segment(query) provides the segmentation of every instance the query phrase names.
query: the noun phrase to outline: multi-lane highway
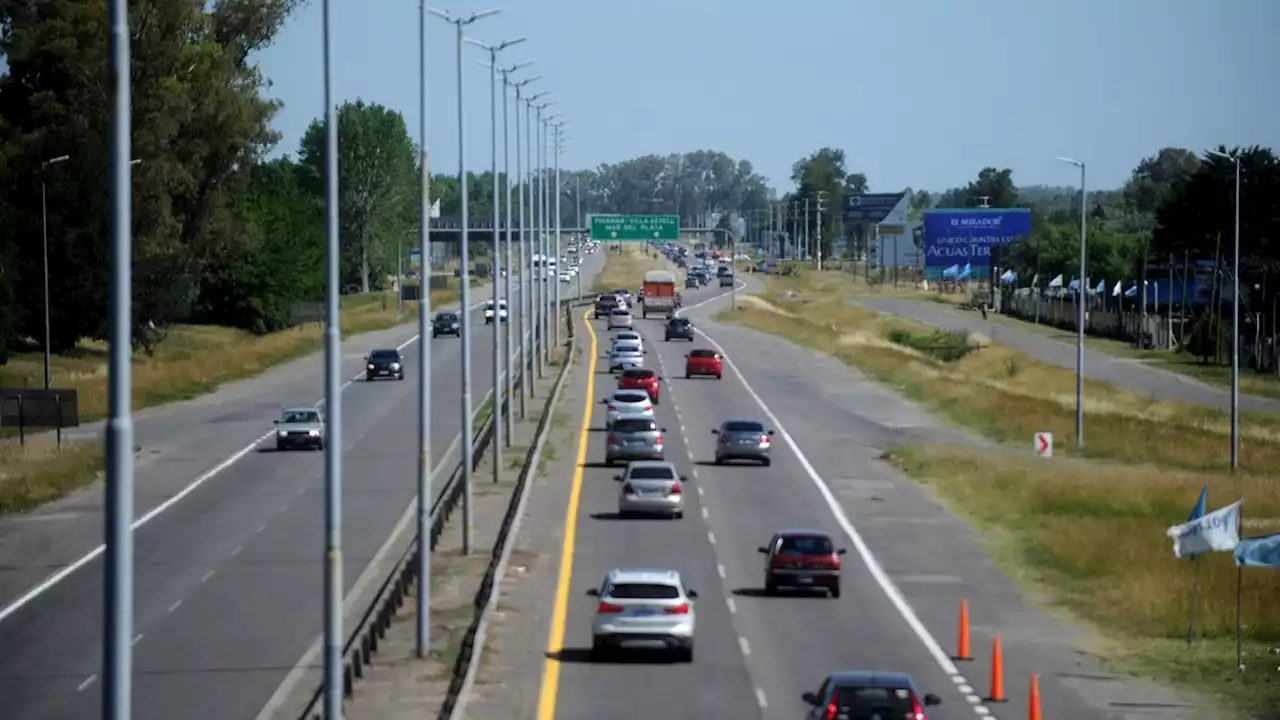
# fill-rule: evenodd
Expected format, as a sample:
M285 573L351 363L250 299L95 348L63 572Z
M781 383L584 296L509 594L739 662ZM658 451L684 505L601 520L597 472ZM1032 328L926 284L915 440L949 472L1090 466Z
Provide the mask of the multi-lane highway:
M663 341L661 320L635 321L649 351L645 362L665 376L664 396L655 413L666 430L666 455L689 480L683 520L620 520L615 516L618 468L603 467L602 415L598 403L616 384L599 359L588 391L586 445L571 497L566 531L567 581L563 565L560 594L566 604L551 623L550 658L544 671L538 720L671 717L796 718L804 712L801 693L816 689L828 673L849 668L904 672L913 675L923 692L938 693L944 705L929 710L930 720L968 720L984 714L1001 715L1010 708L983 705L985 667L968 666L964 677L931 633L953 632L956 587L925 586L941 603L923 602L927 616L920 616L918 598L901 592L890 575L954 557L942 538L957 530L940 508L896 503L891 474L866 450L893 435L906 440L916 417L878 418L874 409L840 427L807 429L825 421L821 380L796 378L818 392L806 414L804 393L796 393L796 403L765 408L778 394L749 386L812 372L810 366L769 367L764 378L726 366L723 379L684 379L684 354L692 347L718 347L703 334L693 343ZM585 595L613 567L666 567L679 570L698 595L695 661L689 666L646 655L603 664L589 662L590 623L597 601ZM763 559L756 551L779 528L823 529L847 549L841 598L763 595ZM713 429L726 417L752 416L777 429L771 467L712 465ZM718 288L689 292L686 304L695 322L728 303ZM856 512L883 515L876 542L865 541L849 520ZM964 583L971 572L986 583L991 568L970 560L950 568L947 582ZM1053 705L1079 718L1102 717L1095 707L1055 696ZM885 499L850 491L873 481L895 501L871 509L864 504ZM610 334L593 322L597 358L606 354ZM939 567L932 575L898 576L899 582L936 582L947 570ZM886 558L869 549L888 537L901 547ZM1023 636L1035 632L1032 622L1012 613ZM768 348L754 348L763 359L772 355Z
M189 453L186 463L172 451L155 467L140 466L139 474L161 471L170 474L156 482L169 495L212 470L208 480L157 515L136 531L135 683L134 718L224 720L255 717L321 630L324 454L300 452L277 453L269 442L241 454L235 450L260 436L282 405L313 404L323 392L319 362L314 360L303 374L214 405L195 426L174 415L172 425L185 426L196 437L172 438L170 448L184 443ZM100 705L102 564L95 558L0 619L0 697L6 719L96 718ZM350 382L344 389L344 578L348 591L413 501L416 472L416 371L421 346L406 327L396 343L384 332L377 341L403 345L407 369L405 382ZM432 339L433 454L438 463L460 431L459 393L461 361L457 338ZM474 302L489 296L473 294L473 398L477 406L490 387L492 335ZM344 347L344 376L356 377L368 348ZM512 305L513 336L518 336L519 298ZM10 577L4 604L17 597ZM154 498L139 498L140 509L155 506ZM221 458L202 451L201 438ZM599 265L588 261L584 273Z

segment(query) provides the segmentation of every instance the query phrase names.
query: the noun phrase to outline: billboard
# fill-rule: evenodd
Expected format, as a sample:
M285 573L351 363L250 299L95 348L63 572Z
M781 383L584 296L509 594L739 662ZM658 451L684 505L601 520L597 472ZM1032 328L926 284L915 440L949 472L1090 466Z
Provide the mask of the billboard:
M897 193L864 193L852 194L845 197L843 212L844 223L848 226L879 223L886 220L895 209L902 205L903 220L905 217L905 192Z
M924 241L926 278L935 279L942 276L944 270L953 266L963 268L968 264L973 279L986 279L990 274L992 248L1010 244L1031 233L1030 209L1003 209L971 208L932 210L924 212Z

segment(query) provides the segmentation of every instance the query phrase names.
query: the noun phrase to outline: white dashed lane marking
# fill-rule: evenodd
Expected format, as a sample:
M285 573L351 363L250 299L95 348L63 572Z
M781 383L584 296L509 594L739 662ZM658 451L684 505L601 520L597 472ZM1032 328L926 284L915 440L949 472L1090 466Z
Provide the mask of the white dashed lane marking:
M767 708L768 704L764 691L758 687L754 689L758 705L762 709Z
M142 639L143 639L144 635L140 633L133 638L132 644L136 646Z
M707 534L708 540L713 546L716 542L716 539L714 533L709 531Z
M205 583L210 579L216 574L216 570L210 570L200 579L200 583Z
M180 599L175 601L171 604L167 610L167 613L172 613L178 609L184 601Z
M77 688L77 692L78 691L82 692L96 681L97 677L97 674L92 674L85 679Z
M738 641L742 655L749 656L751 651L750 646L746 638L739 636Z
M704 506L701 509L701 514L704 520L708 519L709 515L708 507ZM722 575L723 577L723 572Z
M721 579L725 579L726 575L726 570L723 565L717 564L717 572Z

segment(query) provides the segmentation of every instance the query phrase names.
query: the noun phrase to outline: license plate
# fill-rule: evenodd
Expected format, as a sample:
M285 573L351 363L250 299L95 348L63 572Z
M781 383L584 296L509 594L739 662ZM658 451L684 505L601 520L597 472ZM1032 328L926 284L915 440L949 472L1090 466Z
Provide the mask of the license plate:
M736 440L736 444L741 445L755 445L757 441L744 439Z
M801 584L811 584L814 580L810 577L804 576L798 576L797 581Z
M638 617L647 617L656 615L657 613L655 610L647 608L637 608L632 611L632 615Z

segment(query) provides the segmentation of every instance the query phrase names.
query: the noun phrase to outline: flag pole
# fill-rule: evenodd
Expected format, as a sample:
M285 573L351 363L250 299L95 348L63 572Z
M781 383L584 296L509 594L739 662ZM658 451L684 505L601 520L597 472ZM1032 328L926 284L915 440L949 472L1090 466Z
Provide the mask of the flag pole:
M1236 673L1238 678L1241 676L1244 668L1242 658L1242 583L1243 565L1237 564L1236 619Z
M1194 570L1193 571L1193 584L1191 596L1187 637L1187 647L1189 648L1193 645L1196 614L1198 602L1200 567L1200 561L1201 557L1197 554L1193 559Z

